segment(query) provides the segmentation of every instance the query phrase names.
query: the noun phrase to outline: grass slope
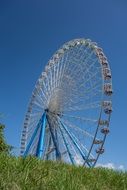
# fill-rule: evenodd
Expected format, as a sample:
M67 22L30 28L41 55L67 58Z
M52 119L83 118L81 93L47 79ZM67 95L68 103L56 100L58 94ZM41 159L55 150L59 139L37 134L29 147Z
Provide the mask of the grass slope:
M25 159L20 158L10 157L0 154L0 190L127 190L127 173L119 172L107 169L101 168L96 168L92 169L80 167L77 167L58 162L46 161L39 160L35 158L29 157Z

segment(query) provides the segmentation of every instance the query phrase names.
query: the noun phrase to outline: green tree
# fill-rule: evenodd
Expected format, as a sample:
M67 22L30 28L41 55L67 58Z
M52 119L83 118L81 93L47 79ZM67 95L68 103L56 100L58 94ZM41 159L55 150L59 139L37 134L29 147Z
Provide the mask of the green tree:
M0 123L0 153L5 153L9 154L12 149L12 147L6 143L4 136L4 131L5 125L4 125Z

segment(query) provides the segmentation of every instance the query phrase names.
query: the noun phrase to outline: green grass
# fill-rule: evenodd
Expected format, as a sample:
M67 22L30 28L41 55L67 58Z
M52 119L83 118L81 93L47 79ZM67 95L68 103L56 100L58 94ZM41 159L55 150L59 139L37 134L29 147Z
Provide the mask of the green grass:
M92 169L80 167L71 166L60 162L44 161L39 160L35 158L29 157L25 159L6 156L1 154L0 157L0 190L127 190L127 172L120 172L102 168L96 168Z

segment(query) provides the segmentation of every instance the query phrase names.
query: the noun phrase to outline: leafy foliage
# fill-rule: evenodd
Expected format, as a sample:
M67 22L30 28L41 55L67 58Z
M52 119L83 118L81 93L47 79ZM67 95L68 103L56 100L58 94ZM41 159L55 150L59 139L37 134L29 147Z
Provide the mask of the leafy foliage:
M73 166L60 162L47 161L43 161L33 157L22 158L20 157L18 158L1 154L0 157L0 189L5 190L7 189L12 190L127 190L127 173L125 172L116 171L102 168L95 168L93 169Z
M9 153L11 151L12 147L10 145L6 144L4 136L4 130L5 126L2 124L0 124L0 153L4 153L2 152L7 153Z

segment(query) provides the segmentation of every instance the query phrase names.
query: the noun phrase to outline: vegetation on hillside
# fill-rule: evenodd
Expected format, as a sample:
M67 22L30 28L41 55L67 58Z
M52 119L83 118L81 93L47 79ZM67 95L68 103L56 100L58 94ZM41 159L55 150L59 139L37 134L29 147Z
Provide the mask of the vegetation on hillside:
M0 123L0 190L127 190L127 172L116 171L102 168L97 168L91 169L87 168L72 166L61 162L45 161L32 157L23 158L19 157L14 157L9 154L12 147L7 144L4 137L4 130L5 126Z
M4 136L4 131L5 125L4 125L0 123L0 153L5 153L9 154L12 148L11 146L6 143Z
M91 169L87 168L71 166L61 162L45 161L39 160L33 157L28 157L24 159L20 157L18 158L1 154L0 155L0 190L118 190L127 190L127 173L125 172L116 171L102 168L95 168Z

